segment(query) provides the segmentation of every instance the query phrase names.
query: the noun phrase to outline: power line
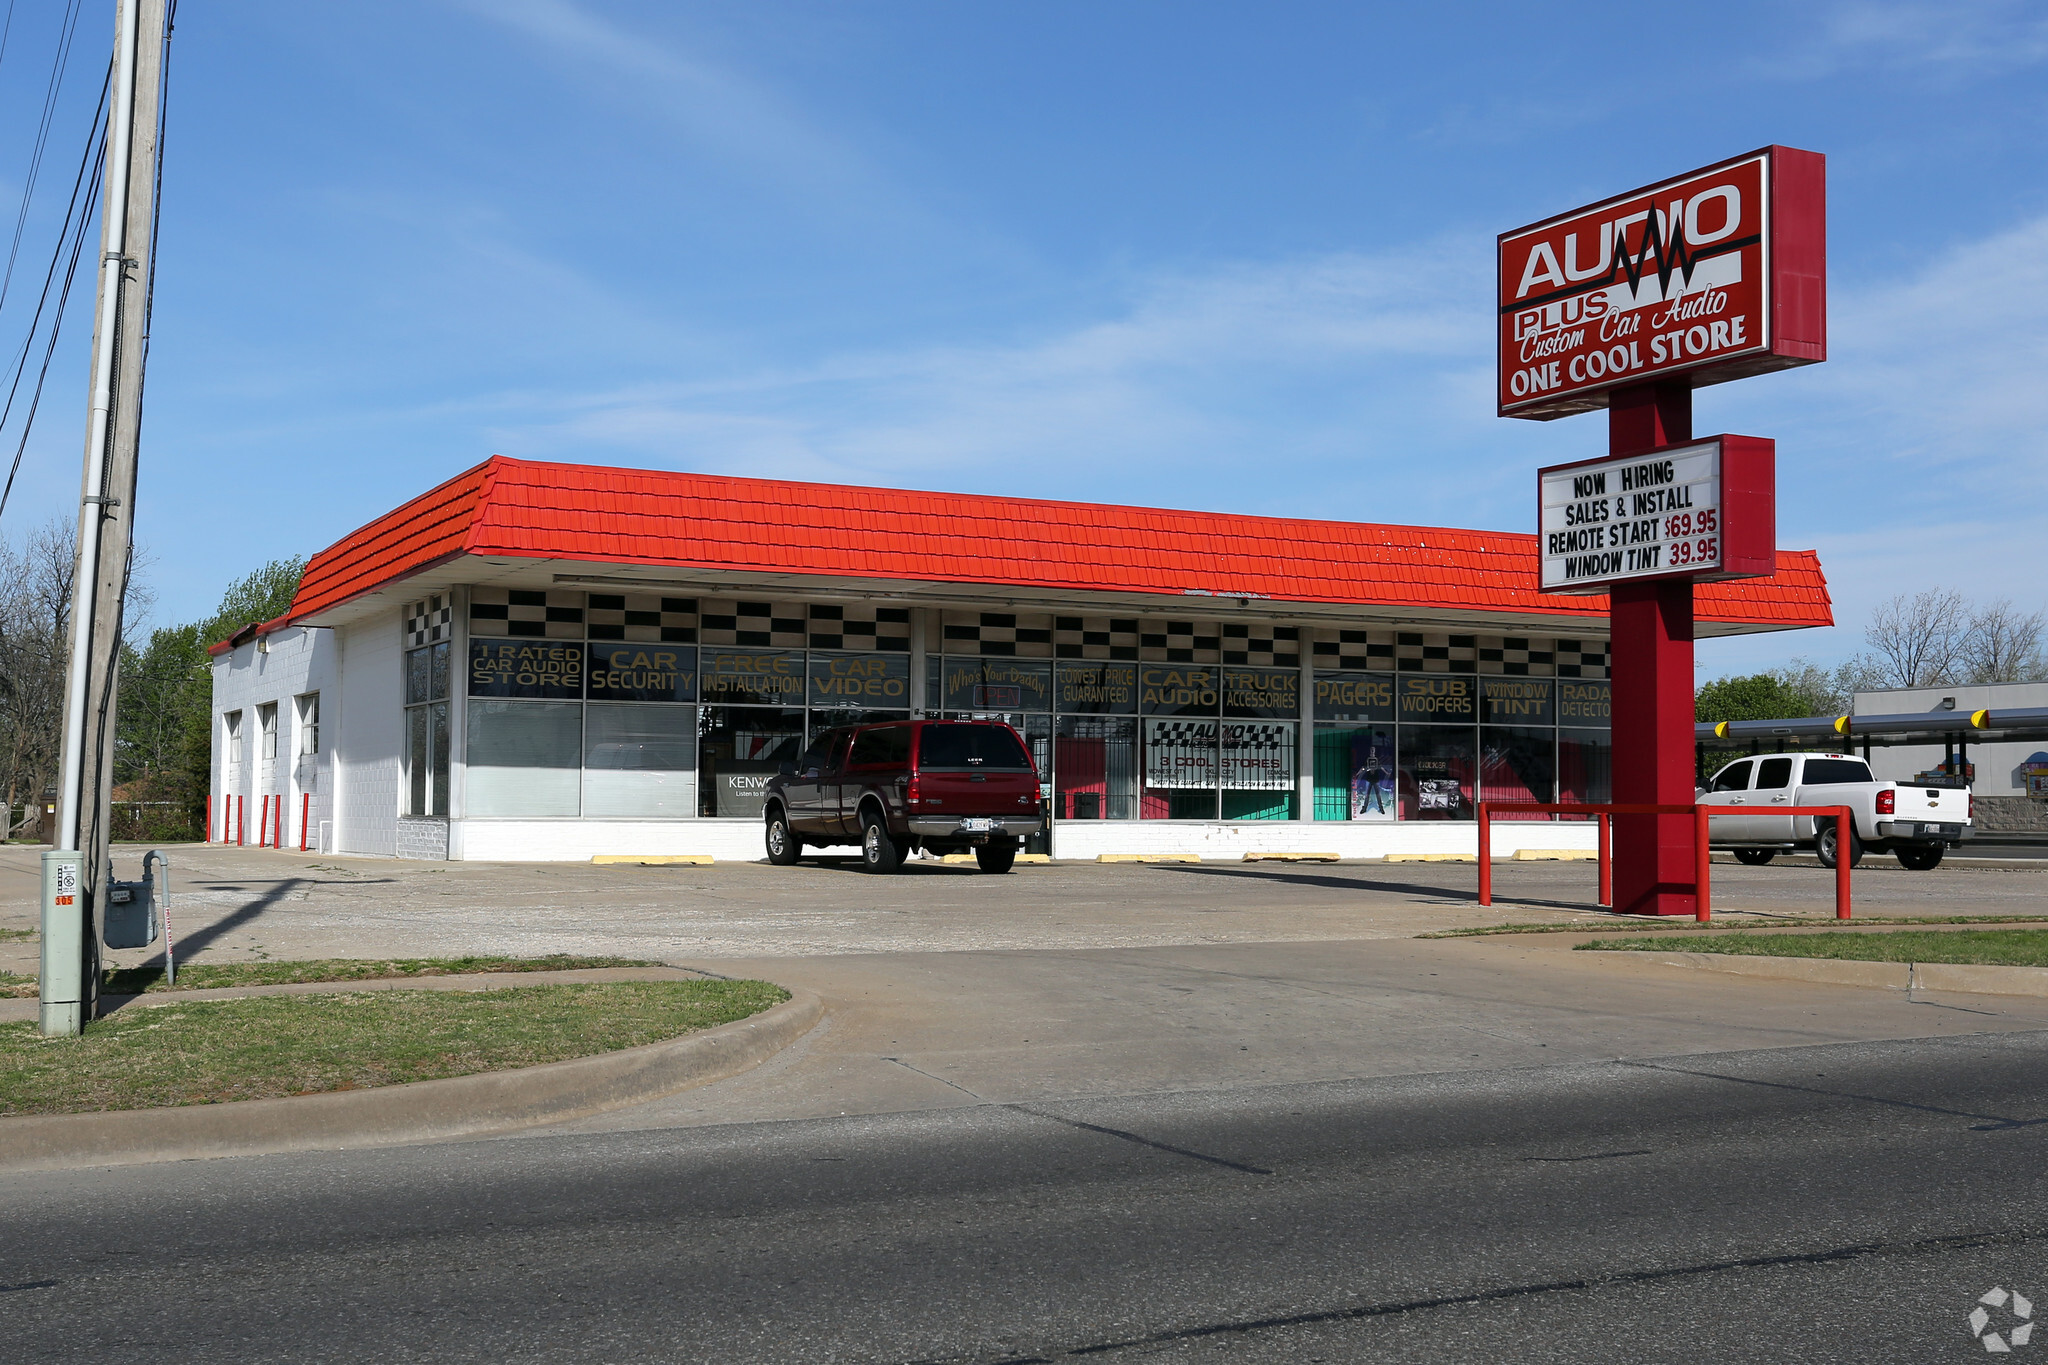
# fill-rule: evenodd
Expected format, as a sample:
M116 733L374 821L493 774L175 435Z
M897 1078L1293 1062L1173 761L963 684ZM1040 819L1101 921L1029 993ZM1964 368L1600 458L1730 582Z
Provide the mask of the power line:
M46 90L43 108L26 178L5 273L0 278L0 308L4 308L41 166L59 94L75 35L81 0L68 0L65 20Z
M4 515L29 440L61 329L82 249L99 195L107 143L105 126L102 120L111 82L111 66L107 82L103 87L94 120L95 134L82 158L64 223L55 247L29 334L18 356L6 405L0 409L0 429L4 429L20 388L33 339L49 301L58 266L65 258L65 237L70 237L69 259L32 396L4 487L0 487L0 517Z

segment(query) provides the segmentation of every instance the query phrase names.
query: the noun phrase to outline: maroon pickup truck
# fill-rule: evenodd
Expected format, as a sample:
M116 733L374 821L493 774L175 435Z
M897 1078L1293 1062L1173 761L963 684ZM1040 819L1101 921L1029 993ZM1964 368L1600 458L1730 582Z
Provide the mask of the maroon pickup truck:
M839 728L827 731L768 783L765 799L766 849L771 864L794 865L807 847L858 844L865 868L878 872L894 872L911 849L940 854L972 850L983 872L1010 872L1022 840L1042 827L1039 778L1027 748L1013 729L1003 723L918 720Z

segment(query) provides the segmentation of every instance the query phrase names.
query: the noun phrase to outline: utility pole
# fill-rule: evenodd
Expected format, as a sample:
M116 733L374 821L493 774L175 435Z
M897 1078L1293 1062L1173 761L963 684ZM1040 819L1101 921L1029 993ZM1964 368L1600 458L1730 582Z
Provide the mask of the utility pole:
M164 49L168 38L165 0L117 0L103 205L103 229L91 370L90 407L78 528L57 819L52 852L44 854L40 1028L45 1036L78 1035L93 1012L98 992L99 927L109 874L116 687L126 592L130 565L147 331Z

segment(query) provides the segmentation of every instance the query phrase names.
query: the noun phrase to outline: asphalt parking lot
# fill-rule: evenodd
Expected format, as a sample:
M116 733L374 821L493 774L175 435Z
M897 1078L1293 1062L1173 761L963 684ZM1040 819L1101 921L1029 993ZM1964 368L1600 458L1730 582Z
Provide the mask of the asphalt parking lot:
M913 864L894 877L866 875L849 861L693 866L420 863L191 846L173 851L172 921L182 960L575 952L649 958L721 975L757 976L819 993L827 1022L783 1056L743 1077L583 1122L582 1128L656 1127L906 1111L1050 1098L1206 1089L2043 1027L2048 1000L1957 998L1678 973L1622 955L1571 954L1574 933L1426 940L1431 931L1500 923L1613 924L1591 904L1596 872L1589 864L1500 863L1494 907L1476 905L1472 864L1044 864L990 877L969 866ZM1853 875L1859 915L2048 914L2048 867L1953 864L1922 874L1874 859ZM1716 865L1716 903L1722 920L1781 925L1832 918L1833 873L1797 862L1761 868ZM0 928L33 924L36 849L0 852ZM34 943L0 941L0 969L33 970Z

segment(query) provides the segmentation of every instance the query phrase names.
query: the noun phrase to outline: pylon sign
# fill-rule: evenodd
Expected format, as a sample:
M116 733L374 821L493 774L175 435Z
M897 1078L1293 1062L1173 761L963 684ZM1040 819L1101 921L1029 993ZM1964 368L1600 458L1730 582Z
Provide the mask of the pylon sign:
M1765 438L1723 435L1638 454L1581 461L1539 469L1540 585L1545 593L1602 593L1622 581L1681 578L1703 581L1772 575L1775 571L1775 442Z
M1614 387L1685 377L1694 388L1826 359L1825 158L1817 153L1773 146L1502 234L1498 240L1498 414L1544 420L1604 407Z

